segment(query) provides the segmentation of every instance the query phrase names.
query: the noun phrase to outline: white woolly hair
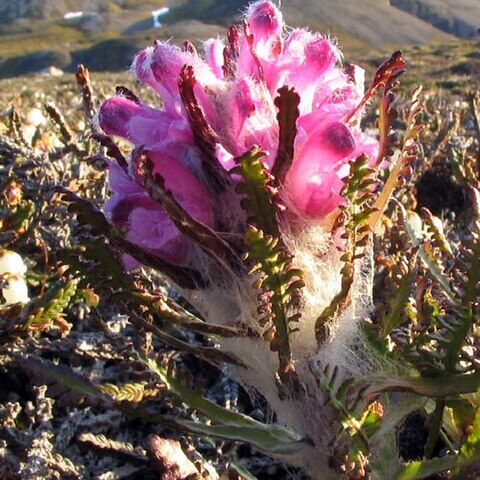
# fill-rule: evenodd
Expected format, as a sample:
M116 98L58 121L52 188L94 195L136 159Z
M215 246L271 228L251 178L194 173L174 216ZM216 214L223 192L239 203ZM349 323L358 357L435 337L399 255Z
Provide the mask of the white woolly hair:
M195 260L201 271L209 277L211 284L207 289L185 292L186 297L209 323L247 328L259 336L253 337L218 338L217 342L222 350L241 360L245 367L234 366L230 368L231 376L250 393L258 392L265 398L276 417L276 421L313 440L314 446L307 446L299 453L285 459L292 464L306 468L314 478L330 478L327 467L330 444L336 433L332 428L335 417L331 407L324 406L325 398L311 369L312 364L338 366L343 375L363 375L385 370L384 366L370 353L358 327L359 321L369 315L372 308L372 279L373 265L370 245L364 259L357 262L350 306L329 327L329 337L319 350L315 337L315 321L341 288L341 253L332 243L331 235L324 227L308 223L299 231L298 226L290 224L282 225L283 239L288 249L294 256L293 264L304 271L305 286L302 291L301 319L294 327L299 329L291 337L292 358L296 372L305 390L295 397L287 398L281 396L276 380L279 363L277 353L271 351L270 346L261 336L265 329L258 324L258 293L252 285L254 279L237 275L224 269L200 252ZM318 468L323 464L325 468L319 477Z
M140 52L136 55L129 70L130 75L131 74L137 79L136 71L137 69L137 63L140 56L145 52L145 62L144 62L142 70L146 71L150 69L151 68L151 64L153 57L154 47L150 46Z

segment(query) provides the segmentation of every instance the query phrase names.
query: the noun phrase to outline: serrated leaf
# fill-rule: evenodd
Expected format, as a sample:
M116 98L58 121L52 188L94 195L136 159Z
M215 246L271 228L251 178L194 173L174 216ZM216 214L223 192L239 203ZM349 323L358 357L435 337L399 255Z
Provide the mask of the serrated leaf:
M386 208L389 201L394 190L402 184L404 178L407 174L411 164L418 157L415 153L416 143L423 126L420 120L420 115L422 108L420 101L420 95L423 87L419 86L412 94L407 123L407 130L405 134L402 150L395 164L392 168L383 188L374 205L376 212L370 216L369 223L374 231L378 222Z
M418 215L414 215L407 211L403 205L397 202L397 204L404 220L407 232L413 245L418 246L419 244L419 255L421 259L427 267L432 276L442 288L449 301L455 306L462 308L451 288L449 280L444 273L442 267L435 258L429 255L425 247L422 243L424 229L421 219Z
M278 90L279 96L274 100L275 105L278 109L277 119L279 126L279 143L277 157L273 166L272 172L276 185L282 185L293 161L294 155L294 145L297 132L296 122L299 116L299 112L300 96L295 92L294 88L289 89L286 85Z
M294 369L291 363L290 328L290 323L299 317L290 311L295 308L294 299L300 288L304 285L300 278L301 272L297 268L290 272L290 267L283 246L277 239L267 236L261 231L253 227L248 227L246 234L246 242L249 248L247 259L255 262L262 276L262 282L261 289L264 294L268 294L268 308L271 319L271 326L266 333L270 341L271 349L278 352L280 364L279 375L284 378ZM293 282L298 286L289 289ZM259 297L263 299L264 295Z
M416 272L412 264L410 270L404 275L402 277L399 282L398 288L395 292L394 297L389 307L389 312L383 320L382 334L384 338L389 335L394 329L400 325L404 318L403 315L407 307L409 300L413 284L416 278Z
M105 383L97 386L98 390L108 395L118 402L125 401L136 403L142 402L144 398L156 396L159 392L158 390L148 389L148 382L138 382L136 383L129 383L118 386L110 383Z
M355 262L364 257L371 230L368 221L372 211L370 204L372 200L372 182L374 182L375 171L369 167L369 159L365 154L350 162L350 173L344 180L344 186L341 192L346 201L345 205L340 206L341 211L339 224L344 231L342 235L345 245L345 253L340 257L343 264L341 271L341 287L330 303L321 313L315 322L315 333L317 342L320 346L326 339L326 331L328 324L337 317L347 306L350 300L350 291L353 283L355 272Z
M45 327L60 318L69 305L77 290L78 281L76 279L68 281L65 285L50 289L44 297L34 301L33 305L29 307L29 312L34 311L29 315L28 315L24 323L24 328L27 329L31 327Z
M215 148L219 141L215 132L207 121L204 112L199 104L194 91L196 80L193 67L189 65L185 65L181 70L178 84L180 96L186 111L193 135L194 141L201 153L202 168L208 177L213 188L219 191L224 190L227 185L232 182L229 175L218 162L215 153Z
M272 178L262 160L266 155L258 147L254 147L237 159L238 166L233 169L232 173L240 175L243 179L238 184L236 188L237 193L243 196L242 202L242 206L250 216L249 222L265 232L265 234L275 237L279 234L278 221L278 212L273 200L275 195L275 191L271 185Z

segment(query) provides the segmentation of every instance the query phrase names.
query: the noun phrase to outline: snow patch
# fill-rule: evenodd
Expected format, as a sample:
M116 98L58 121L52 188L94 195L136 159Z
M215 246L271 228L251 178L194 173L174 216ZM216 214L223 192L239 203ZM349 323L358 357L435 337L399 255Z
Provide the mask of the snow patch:
M158 28L162 27L162 24L159 19L163 16L168 13L170 9L167 7L162 7L162 8L155 10L151 12L153 19L153 26L154 28Z
M84 16L84 12L82 11L75 11L73 12L68 12L64 15L64 19L68 20L81 18Z

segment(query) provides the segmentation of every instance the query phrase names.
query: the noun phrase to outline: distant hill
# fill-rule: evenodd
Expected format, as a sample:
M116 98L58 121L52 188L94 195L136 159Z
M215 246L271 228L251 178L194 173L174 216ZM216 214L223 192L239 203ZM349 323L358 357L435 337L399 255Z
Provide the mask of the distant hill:
M0 23L7 24L22 19L32 19L41 20L62 17L65 13L73 11L100 12L105 12L112 8L118 7L120 2L103 0L17 0L13 1L9 0L2 0L0 3Z
M441 30L462 38L472 38L476 36L480 27L480 0L391 0L392 5L427 22Z
M70 70L80 61L95 69L124 69L131 60L132 52L150 43L156 38L165 39L173 37L180 41L188 37L194 42L223 31L223 27L240 18L241 12L249 5L247 0L0 0L0 77L19 75L40 70L52 64L60 68ZM282 0L282 6L288 26L307 26L339 38L340 45L348 52L376 49L388 49L411 45L449 42L459 38L473 37L480 22L480 0ZM160 18L162 28L153 28L152 11L166 6L170 10ZM77 15L72 12L83 12Z

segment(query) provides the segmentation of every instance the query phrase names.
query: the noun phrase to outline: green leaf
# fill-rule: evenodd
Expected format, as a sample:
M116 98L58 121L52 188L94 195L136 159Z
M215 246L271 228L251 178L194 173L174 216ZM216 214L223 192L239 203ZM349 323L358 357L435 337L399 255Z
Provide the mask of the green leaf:
M231 468L237 472L243 480L259 480L250 472L238 461L234 459L230 459L229 463Z
M376 393L390 391L408 391L413 392L419 395L434 398L440 398L469 393L476 393L480 388L480 370L473 373L459 374L450 374L440 375L436 377L390 377L392 378L376 377L370 378L368 381L369 386L368 393Z
M280 426L263 424L246 415L229 410L203 397L188 386L169 369L158 364L155 360L143 357L143 361L147 364L150 370L156 373L169 390L178 395L180 399L191 407L199 411L212 421L215 425L206 425L195 422L183 420L174 420L177 424L192 433L197 434L232 440L236 440L248 443L266 452L281 454L293 453L306 447L300 436L288 429Z
M463 458L467 460L471 460L480 455L480 408L477 408L472 428L468 436L466 442L462 446L460 452Z
M411 241L414 246L419 246L419 256L430 272L432 276L438 283L441 287L449 301L455 306L461 307L461 305L456 298L455 295L451 289L449 279L445 274L442 266L436 258L428 252L422 242L425 230L421 219L416 213L407 211L401 203L396 202L399 208L405 224L407 232Z
M77 290L78 280L70 280L64 285L49 290L45 296L36 300L33 305L34 310L26 319L23 327L27 329L32 326L42 326L50 324L63 314L64 310L66 310L74 296Z
M237 159L239 165L232 171L241 176L242 180L237 184L236 192L243 196L241 204L249 215L249 225L245 234L245 242L248 248L245 259L250 265L250 274L255 276L255 285L259 292L258 298L260 303L258 310L261 316L259 322L261 326L268 325L263 335L270 343L271 350L277 352L280 364L278 372L281 382L293 388L297 388L291 354L290 336L293 330L290 324L298 320L300 316L298 309L303 283L303 273L292 265L292 257L281 237L278 224L279 208L276 202L277 191L273 186L273 178L262 160L265 154L255 147Z
M96 386L102 393L107 394L117 402L126 401L134 403L141 403L145 397L153 397L159 394L159 390L148 389L148 382L144 381L145 382L129 383L118 386L110 383L106 383Z
M445 457L430 459L431 460L416 461L411 463L399 471L394 478L394 480L413 480L420 479L452 469L457 465L458 456L450 455Z
M260 308L267 312L260 323L271 323L264 335L270 342L271 350L278 352L280 365L279 372L280 378L288 382L287 378L292 370L290 336L292 330L291 323L299 319L297 303L300 294L300 290L304 285L302 279L303 273L299 270L291 267L289 258L282 243L278 239L265 235L263 231L252 226L247 229L246 236L246 242L249 247L246 259L253 262L252 274L259 270L261 277L258 283L261 291L259 298L262 302Z
M416 278L415 261L414 259L410 264L408 273L402 276L403 277L399 280L399 284L391 303L389 306L389 313L383 321L383 327L382 331L383 337L387 336L397 327L401 324L404 319L403 315L407 307L409 300L413 284ZM415 254L413 258L417 258Z
M275 237L279 235L278 220L278 211L274 202L274 198L276 194L272 186L272 177L262 161L266 154L257 147L253 147L237 159L238 166L233 169L232 173L240 175L243 179L238 184L236 188L237 193L243 196L241 203L243 209L250 215L249 222L267 234Z
M87 396L102 401L108 405L112 405L111 399L103 393L92 383L84 377L74 372L68 367L62 364L55 364L49 361L30 356L28 358L20 360L20 364L26 371L38 376L44 380L50 385L54 385L59 387L64 391L71 392L77 396L83 397Z
M341 213L339 217L344 231L342 235L346 248L341 258L343 265L341 272L341 288L329 304L321 313L315 322L315 333L317 342L320 346L326 339L325 331L327 325L345 309L350 301L350 292L354 279L356 261L364 257L370 232L369 218L373 212L371 205L372 201L372 186L375 182L375 171L369 165L369 159L365 154L350 162L350 173L344 181L345 185L340 193L348 202L340 207Z
M259 424L257 425L207 425L195 422L183 420L175 420L176 424L184 428L193 434L216 437L221 439L232 440L247 443L266 453L281 455L289 455L300 452L307 447L306 443L301 441L301 437L294 434L290 431L280 426Z

